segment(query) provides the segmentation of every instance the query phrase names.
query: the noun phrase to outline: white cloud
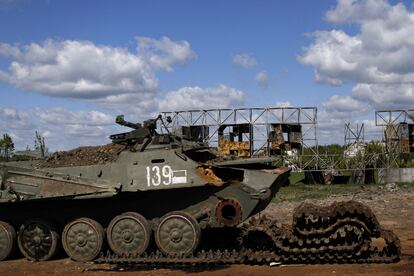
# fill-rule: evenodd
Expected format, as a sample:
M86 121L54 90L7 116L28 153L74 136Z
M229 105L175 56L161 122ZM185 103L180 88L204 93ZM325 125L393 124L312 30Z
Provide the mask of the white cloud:
M267 88L269 85L269 80L268 75L266 71L261 71L256 74L255 79L259 86L263 88Z
M353 87L352 92L352 97L364 103L369 103L373 107L377 109L391 108L403 108L412 109L414 105L414 83L406 83L384 84L368 84L360 83Z
M356 0L338 0L338 4L335 8L328 11L325 17L327 21L334 23L338 23L357 22L364 21L368 19L372 19L374 20L381 17L386 14L389 7L387 1L383 0L364 0L360 1Z
M313 34L315 42L310 45L298 59L302 63L314 66L316 80L323 82L338 85L346 81L361 83L379 83L414 82L414 59L410 58L414 55L414 14L409 12L403 4L391 5L384 1L339 1L337 7L327 13L327 18L334 22L356 23L360 30L356 35L348 35L343 30L318 31ZM369 9L373 13L365 13Z
M138 53L144 57L154 68L158 68L167 71L173 71L172 66L176 64L184 64L189 62L194 59L196 55L191 49L189 42L185 41L179 41L175 42L171 40L167 37L163 37L159 40L154 39L146 37L137 37L138 47Z
M114 117L110 115L97 111L71 111L61 108L51 108L45 110L41 109L37 109L36 114L42 123L60 125L80 125L97 126L110 125L114 123Z
M328 22L335 23L337 28L327 31L315 31L312 35L314 40L303 52L298 58L301 63L313 66L315 74L315 79L319 82L334 85L341 85L345 83L351 83L353 87L349 94L344 96L334 95L321 104L326 109L318 116L322 131L332 129L333 123L338 123L345 120L353 120L353 117L374 112L373 109L389 109L410 108L414 107L414 43L414 13L401 3L391 4L384 0L338 0L337 5L326 13L325 18ZM354 33L348 33L340 28L342 24L350 24L357 29Z
M47 40L41 44L34 43L22 46L11 45L4 43L0 44L0 55L10 60L10 65L7 71L0 71L0 80L6 81L20 88L56 97L64 97L86 99L99 99L126 94L141 94L156 93L159 89L158 80L155 75L156 70L172 71L172 66L176 64L183 64L192 60L195 56L187 41L175 42L164 36L159 40L142 37L138 37L138 49L136 53L132 52L125 48L97 45L89 41L83 41L67 40L63 41Z
M8 123L0 126L0 130L14 136L19 149L33 144L34 131L37 130L47 138L48 147L52 150L68 149L82 145L95 145L109 142L108 136L119 130L114 121L114 114L125 114L128 120L139 122L155 116L161 111L212 108L223 108L240 106L244 101L244 92L222 84L212 87L185 87L164 94L159 86L156 74L157 70L172 71L174 65L188 63L196 57L187 41L173 41L165 36L158 40L137 36L137 51L132 52L125 48L101 45L97 45L89 41L81 41L67 40L63 41L47 40L41 44L34 43L22 46L0 43L0 56L10 61L8 69L0 72L0 80L14 85L19 88L55 97L75 98L103 108L110 113L94 110L75 111L62 108L35 108L22 112L16 109L0 109L0 121Z
M360 52L355 49L361 48L361 43L357 38L349 36L342 31L336 30L331 31L318 31L313 34L315 41L311 46L307 48L305 52L299 59L300 62L304 64L313 65L315 69L315 77L317 81L334 85L341 85L344 80L357 79L362 76L361 72L357 72L360 59Z
M93 102L96 103L114 112L114 114L127 114L133 118L139 120L145 119L149 116L155 116L159 110L159 103L164 99L164 95L160 91L155 93L140 93L142 94L133 93L118 95L113 95L102 99L98 99Z
M241 54L237 54L233 56L233 63L246 69L254 67L257 63L255 57L249 54L243 53Z
M280 101L276 102L276 107L292 107L292 105L290 101Z
M17 148L21 149L33 144L34 134L36 130L43 134L46 138L47 146L52 150L69 149L83 145L96 145L109 143L109 135L124 130L115 124L113 115L95 110L89 110L73 111L63 108L32 109L24 112L11 108L0 108L0 121L7 123L0 125L0 133L9 133L14 138ZM170 111L194 109L207 109L237 107L244 103L244 92L221 84L217 86L204 88L198 87L186 87L169 92L165 95L159 94L155 97L141 98L137 95L124 94L125 98L113 100L110 104L107 100L101 104L111 108L115 114L125 114L130 121L139 122L149 118L154 118L162 111Z
M31 115L27 112L20 111L14 108L4 108L0 107L0 136L5 133L9 134L12 138L15 145L15 147L24 147L27 140L28 141L32 141L31 133L34 133L35 125L31 120Z
M347 114L349 115L347 116L365 114L370 111L369 106L368 106L364 103L350 96L344 96L334 95L324 102L322 102L322 106L329 112L343 112Z
M18 46L14 46L6 43L0 43L0 56L3 56L12 58L17 59L17 58L21 58L21 52Z
M335 95L320 104L325 109L318 111L318 138L322 144L327 144L336 143L343 144L344 140L344 123L350 123L355 128L357 124L361 125L364 120L358 119L359 116L367 114L371 111L371 107L365 103L354 98L348 95L343 96ZM375 134L379 134L375 136L377 140L382 136L377 131ZM377 130L381 131L378 127Z
M0 121L3 122L0 127L0 135L7 132L12 137L18 150L24 149L26 145L33 146L34 136L36 130L46 138L46 144L49 149L54 150L70 149L82 145L95 145L109 143L109 135L117 131L115 125L113 116L99 111L70 111L64 108L32 109L23 112L13 108L0 108Z
M318 140L320 144L330 144L335 143L340 144L344 144L345 132L345 124L350 123L351 128L356 129L357 126L360 127L364 124L364 138L366 142L373 140L377 141L382 139L383 131L381 127L375 125L375 119L359 119L353 118L348 114L344 112L336 112L321 110L323 111L318 111Z
M0 106L0 130L4 131L7 129L22 129L24 130L29 129L33 129L33 124L29 121L30 116L27 112L23 112L18 110L14 108L1 108Z
M235 107L239 106L244 103L244 93L236 89L221 84L217 86L205 88L195 87L184 87L178 90L168 92L165 97L160 103L159 108L160 111L170 111L196 109L209 109Z

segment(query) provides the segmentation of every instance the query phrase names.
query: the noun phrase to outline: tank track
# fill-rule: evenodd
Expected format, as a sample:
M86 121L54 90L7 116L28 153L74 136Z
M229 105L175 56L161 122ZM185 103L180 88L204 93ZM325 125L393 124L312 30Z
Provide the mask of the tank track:
M322 207L309 203L303 203L294 210L292 226L284 225L263 216L256 216L241 225L237 236L238 246L222 250L201 250L189 256L165 256L160 251L133 256L119 256L111 253L103 254L95 261L99 263L157 265L180 266L202 265L251 264L261 264L275 262L286 264L301 263L305 264L328 263L389 263L399 261L401 248L399 239L393 232L382 228L372 211L366 206L353 200L347 202L335 203L329 206ZM381 248L375 247L375 239L380 240Z

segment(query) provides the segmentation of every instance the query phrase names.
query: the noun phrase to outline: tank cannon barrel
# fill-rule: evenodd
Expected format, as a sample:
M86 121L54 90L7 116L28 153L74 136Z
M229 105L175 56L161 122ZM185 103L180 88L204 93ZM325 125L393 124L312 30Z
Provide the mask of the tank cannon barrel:
M139 129L143 126L139 123L134 123L127 121L125 121L124 116L125 115L118 115L116 118L115 122L120 125L128 127L135 129Z
M113 143L129 145L135 145L138 141L138 143L142 143L143 139L147 138L151 139L151 136L154 136L156 133L156 123L158 119L152 119L144 121L143 125L139 123L133 123L125 120L123 115L117 115L115 122L120 125L128 127L134 129L134 130L124 133L116 134L109 136Z

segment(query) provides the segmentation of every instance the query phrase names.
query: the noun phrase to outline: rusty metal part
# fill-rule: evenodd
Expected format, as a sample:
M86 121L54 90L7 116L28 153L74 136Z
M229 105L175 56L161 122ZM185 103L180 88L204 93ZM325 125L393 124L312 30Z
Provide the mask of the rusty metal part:
M293 223L291 227L274 222L264 217L257 219L252 219L242 226L242 235L239 241L252 252L263 249L252 246L252 237L257 239L258 233L268 237L268 243L264 248L266 252L260 254L253 252L249 259L259 262L264 260L263 254L269 256L276 253L283 262L294 263L330 263L335 262L344 263L394 262L399 260L400 252L400 243L398 238L393 232L382 229L372 212L368 207L354 201L335 203L330 206L322 207L307 203L301 205L295 209ZM371 241L378 238L384 241L383 249L376 248Z
M216 205L215 214L217 219L219 223L223 224L225 226L232 227L237 225L241 222L242 216L242 209L241 205L237 200L233 199L223 199Z
M154 252L138 255L120 256L115 254L111 254L109 251L105 254L101 254L100 258L94 261L97 263L106 263L123 265L140 264L148 266L155 266L158 268L164 265L168 266L169 268L174 267L190 266L211 265L238 264L243 263L244 258L243 253L239 252L236 250L209 250L207 251L203 250L185 257L182 255L167 256L158 250Z
M318 228L325 229L332 226L338 220L351 219L355 219L365 223L370 230L375 234L381 227L376 217L368 206L362 204L353 200L345 202L336 202L328 206L319 206L311 203L305 202L300 205L294 210L293 219L293 224L297 232L306 235L306 228L314 229Z
M200 166L196 168L196 172L206 181L210 184L211 184L218 187L223 185L224 183L224 181L215 175L214 170L213 172L212 166Z
M239 142L235 141L230 141L224 138L224 137L220 137L218 145L218 149L219 153L225 156L234 155L238 157L246 157L250 156L250 145L248 141L243 141Z

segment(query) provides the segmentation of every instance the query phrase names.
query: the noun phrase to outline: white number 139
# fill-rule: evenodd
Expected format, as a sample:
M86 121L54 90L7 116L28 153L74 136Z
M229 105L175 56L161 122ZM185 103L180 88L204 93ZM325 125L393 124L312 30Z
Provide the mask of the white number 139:
M152 184L154 186L158 186L162 183L164 185L168 185L172 183L172 170L170 166L167 165L160 168L159 166L155 166L151 167L147 166L146 168L147 174L147 182L149 188Z

